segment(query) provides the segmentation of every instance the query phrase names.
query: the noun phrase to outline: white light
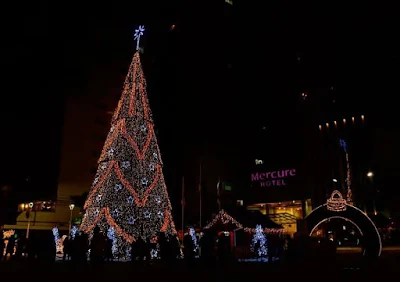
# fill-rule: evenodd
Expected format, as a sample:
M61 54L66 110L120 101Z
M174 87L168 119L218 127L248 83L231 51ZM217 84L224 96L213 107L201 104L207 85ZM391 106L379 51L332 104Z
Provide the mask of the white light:
M335 181L335 183L339 181L336 179L332 179L334 183Z
M29 208L32 208L34 204L32 203L34 202L30 202L29 204Z
M70 204L69 207L70 210L72 211L74 209L75 205L74 204Z
M374 176L373 172L368 172L367 175L367 177L373 177Z

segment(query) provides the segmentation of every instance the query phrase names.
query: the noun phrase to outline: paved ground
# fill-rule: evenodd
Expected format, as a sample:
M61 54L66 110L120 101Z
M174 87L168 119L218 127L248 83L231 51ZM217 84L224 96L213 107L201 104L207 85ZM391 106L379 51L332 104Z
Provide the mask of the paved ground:
M313 281L371 281L379 279L386 280L392 277L400 277L400 251L385 250L379 259L371 259L363 258L353 252L342 252L333 259L329 261L322 259L311 261L305 261L288 264L279 263L275 264L239 263L234 263L223 265L211 264L205 265L198 262L191 264L181 261L171 264L166 264L159 261L151 264L113 263L104 264L100 266L86 265L75 265L69 262L59 262L52 264L29 262L6 261L0 262L0 269L1 281L7 281L11 280L16 281L54 281L58 282L65 281L73 282L84 281L88 282L111 281L141 281L145 282L152 281L162 282L169 281L183 281L187 282L196 281L214 282L237 281L249 281L278 279L282 281L288 281L292 279L301 280L305 279Z

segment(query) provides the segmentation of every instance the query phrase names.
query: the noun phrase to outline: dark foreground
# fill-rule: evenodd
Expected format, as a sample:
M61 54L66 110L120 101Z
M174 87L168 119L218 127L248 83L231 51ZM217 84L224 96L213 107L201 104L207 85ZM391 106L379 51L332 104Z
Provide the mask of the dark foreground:
M185 281L189 282L194 281L216 282L223 281L251 281L275 279L286 281L293 279L313 281L359 281L373 281L370 279L385 279L400 274L400 252L383 254L379 259L360 258L351 254L341 254L331 259L323 259L285 263L275 263L271 264L259 263L228 263L224 264L195 262L190 264L184 261L177 261L173 263L167 263L158 261L147 264L139 262L135 263L105 263L101 265L75 265L69 262L58 262L52 263L20 261L0 261L0 274L2 278L11 279L15 281L35 281L50 279L54 281L85 281L89 282L108 281Z

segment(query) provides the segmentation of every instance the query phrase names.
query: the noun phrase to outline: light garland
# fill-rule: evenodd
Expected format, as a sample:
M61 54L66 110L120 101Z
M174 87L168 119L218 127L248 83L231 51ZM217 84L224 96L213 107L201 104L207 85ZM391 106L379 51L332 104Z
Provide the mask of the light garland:
M350 167L349 156L347 148L347 144L345 140L344 139L340 139L339 142L340 145L343 149L345 153L346 165L346 176L347 192L346 199L348 204L352 204L353 203L352 199L351 182L351 174Z
M95 226L99 226L103 233L113 227L116 243L116 256L121 257L126 257L130 244L140 236L144 239L151 239L161 231L174 236L176 231L171 212L171 206L162 171L162 161L154 129L153 121L146 90L146 84L138 51L134 56L125 81L121 98L114 113L110 131L105 142L101 155L98 161L98 169L89 194L84 206L86 212L80 229L90 234Z
M231 224L235 225L237 229L242 229L246 232L250 233L254 233L256 232L256 228L251 228L245 227L222 209L214 218L209 224L204 227L204 229L208 229L215 225L218 221L225 225L227 224ZM278 235L283 234L284 231L283 228L265 228L264 227L263 232L267 234L274 234Z
M331 195L331 196L327 201L327 208L328 210L338 212L347 210L346 201L338 190L334 190Z
M250 248L252 252L253 252L257 251L257 255L260 257L265 256L268 254L267 241L266 235L264 234L263 229L261 226L262 225L257 225L255 229L256 230L253 236L252 241ZM257 243L258 243L258 247L256 248Z

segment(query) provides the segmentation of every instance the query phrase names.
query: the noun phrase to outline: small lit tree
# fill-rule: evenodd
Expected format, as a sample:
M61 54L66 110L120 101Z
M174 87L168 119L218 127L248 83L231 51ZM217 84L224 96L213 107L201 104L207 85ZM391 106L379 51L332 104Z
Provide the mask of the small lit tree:
M267 244L267 240L266 235L265 235L261 226L262 225L257 225L255 230L255 234L253 236L251 246L251 251L257 254L259 258L260 257L267 256L268 252Z

